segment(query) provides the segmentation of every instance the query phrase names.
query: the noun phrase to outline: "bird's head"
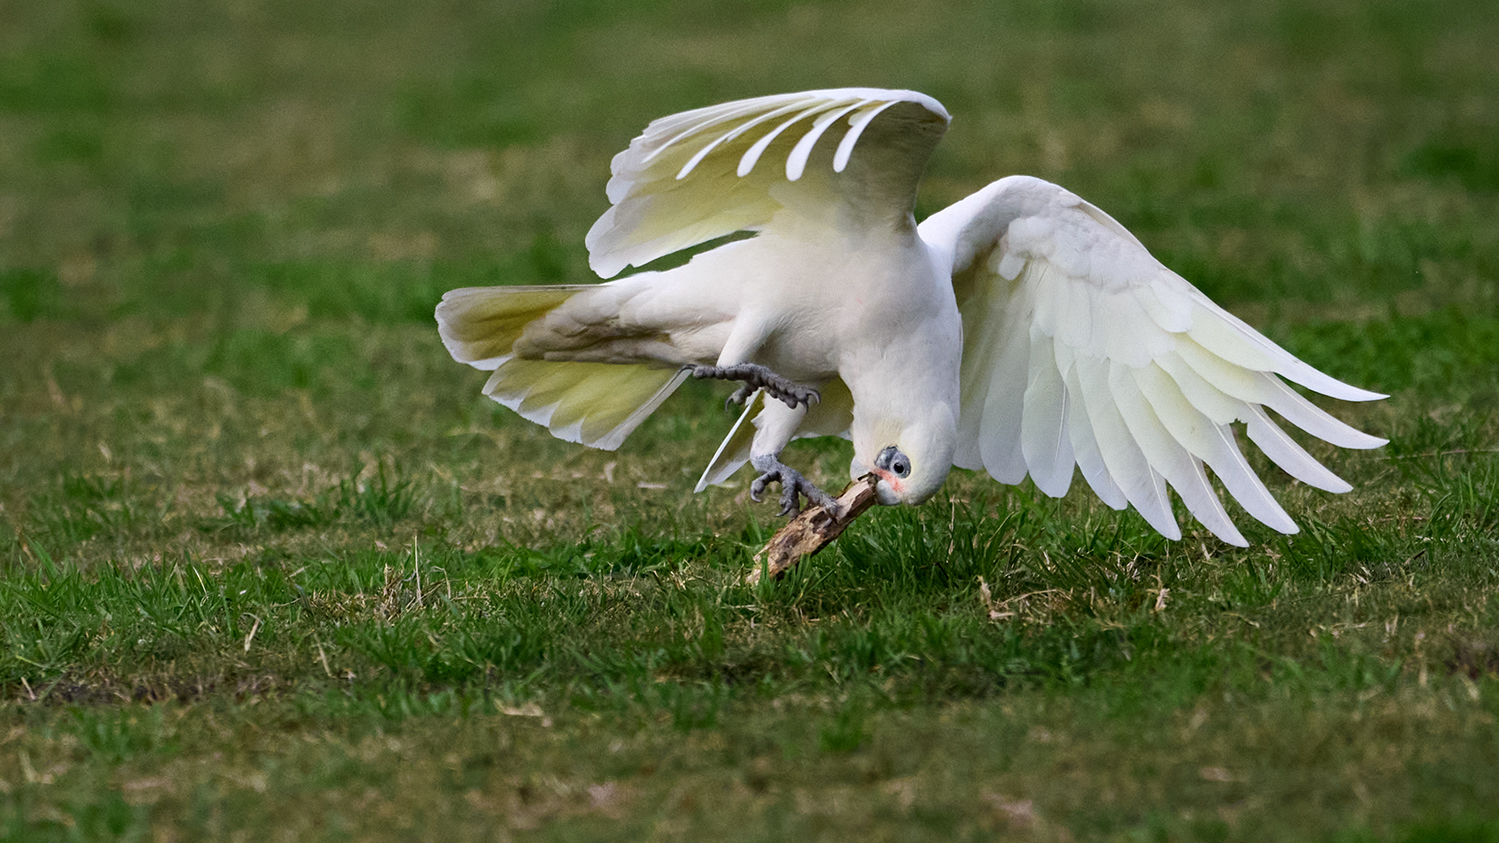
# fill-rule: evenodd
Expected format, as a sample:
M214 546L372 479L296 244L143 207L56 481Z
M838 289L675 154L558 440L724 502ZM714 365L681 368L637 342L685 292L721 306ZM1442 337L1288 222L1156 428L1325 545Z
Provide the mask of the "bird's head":
M854 425L855 455L851 472L855 478L870 472L877 477L876 492L881 505L919 504L930 498L942 485L951 469L956 443L956 423L951 413L934 412L915 420L884 420L868 425Z

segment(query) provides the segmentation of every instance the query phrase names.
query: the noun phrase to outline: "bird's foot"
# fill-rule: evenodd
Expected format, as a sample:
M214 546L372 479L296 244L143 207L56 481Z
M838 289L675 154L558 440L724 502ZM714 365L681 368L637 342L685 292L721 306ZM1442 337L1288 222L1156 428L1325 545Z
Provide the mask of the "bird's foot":
M800 513L799 495L805 497L810 504L815 504L834 514L838 514L838 504L832 497L819 489L797 471L783 464L774 456L752 457L753 468L762 473L751 483L750 498L758 503L762 500L761 496L772 482L779 482L783 486L780 498L781 509L779 514L783 516L793 516Z
M743 383L725 400L725 410L730 411L735 407L743 407L753 396L759 388L749 383Z
M793 409L800 405L812 406L820 401L820 393L815 389L798 384L777 374L765 366L745 363L728 366L699 365L691 367L692 376L699 379L709 378L742 381L742 385L731 395L726 403L726 408L730 405L743 405L757 389L764 389L769 397L780 400Z

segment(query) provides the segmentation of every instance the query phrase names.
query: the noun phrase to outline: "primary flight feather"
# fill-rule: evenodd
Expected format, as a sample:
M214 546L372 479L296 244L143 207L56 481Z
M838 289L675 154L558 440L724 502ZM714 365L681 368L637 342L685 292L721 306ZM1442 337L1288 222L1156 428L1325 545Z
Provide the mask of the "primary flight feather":
M1028 477L1049 496L1066 494L1076 469L1102 501L1117 510L1132 504L1161 534L1179 539L1167 488L1214 534L1231 544L1246 545L1205 474L1208 467L1247 513L1282 533L1298 529L1244 458L1233 425L1244 422L1249 439L1288 474L1318 488L1341 493L1350 486L1316 461L1265 412L1266 406L1305 432L1346 448L1373 448L1385 443L1327 415L1284 382L1352 402L1382 398L1313 369L1225 311L1158 261L1124 227L1099 209L1056 185L1023 175L1004 178L917 224L913 212L920 175L951 119L939 102L916 92L856 88L805 92L731 102L658 119L614 159L606 193L612 205L586 236L591 266L602 278L740 230L757 234L700 253L683 266L592 285L472 288L449 292L435 312L443 340L454 359L492 373L484 392L562 439L613 450L689 376L739 379L744 410L697 486L721 483L748 461L758 473L752 496L779 481L783 513L799 508L799 495L829 507L831 499L779 459L787 443L802 436L841 435L854 442L853 476L874 473L881 504L920 503L936 493L953 466L984 470L1003 483Z

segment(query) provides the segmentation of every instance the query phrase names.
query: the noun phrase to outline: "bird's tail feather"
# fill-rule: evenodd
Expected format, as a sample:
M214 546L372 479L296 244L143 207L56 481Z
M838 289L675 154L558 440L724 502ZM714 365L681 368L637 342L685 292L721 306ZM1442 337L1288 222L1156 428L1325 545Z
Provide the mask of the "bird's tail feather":
M648 365L526 359L516 356L512 348L528 324L541 318L580 292L599 289L596 285L470 288L449 291L435 310L442 340L455 360L493 373L483 389L485 394L529 420L547 427L556 438L612 451L686 379L687 371Z

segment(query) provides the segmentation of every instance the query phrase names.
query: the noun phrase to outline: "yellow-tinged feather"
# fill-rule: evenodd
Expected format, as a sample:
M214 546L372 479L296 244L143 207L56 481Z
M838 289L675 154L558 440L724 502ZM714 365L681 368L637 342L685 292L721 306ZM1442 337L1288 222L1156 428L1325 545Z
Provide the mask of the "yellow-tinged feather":
M493 372L483 390L485 394L531 421L544 425L557 437L605 449L617 448L629 433L679 386L685 375L674 368L662 368L644 364L625 364L529 359L517 356L515 346L527 327L584 291L600 291L601 286L471 288L449 292L436 312L443 341L456 360Z

